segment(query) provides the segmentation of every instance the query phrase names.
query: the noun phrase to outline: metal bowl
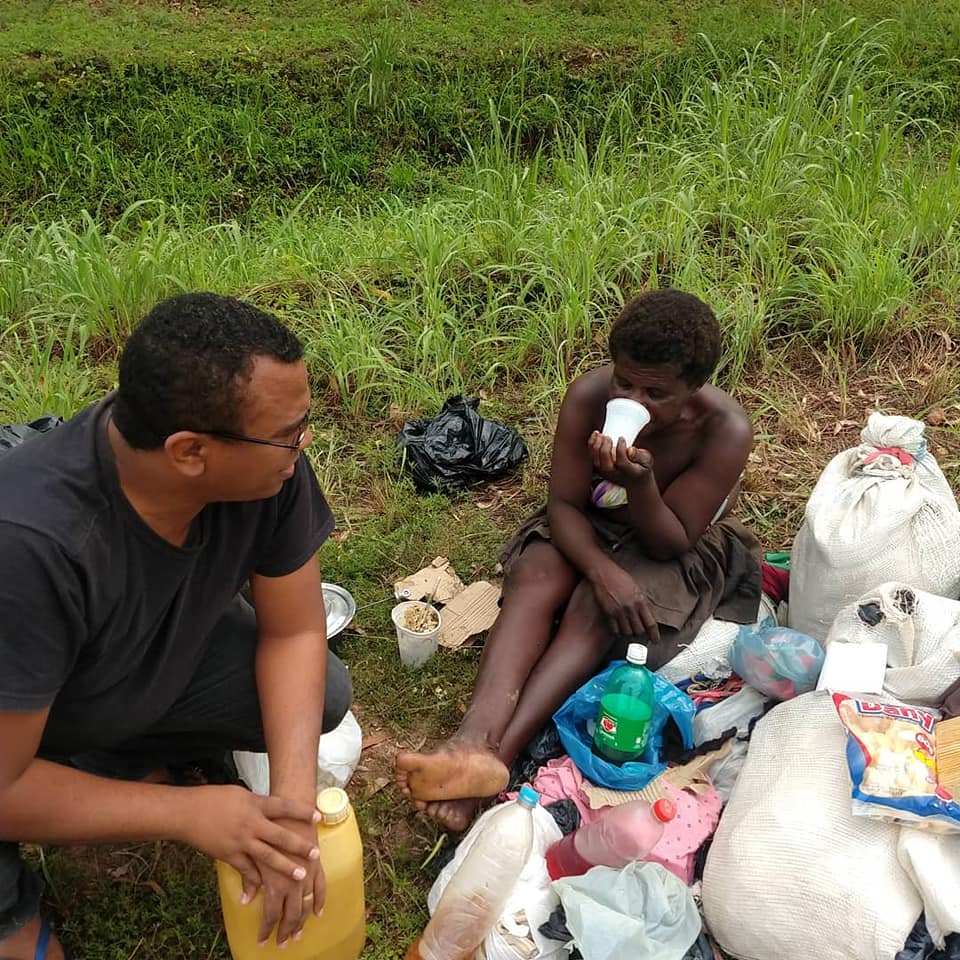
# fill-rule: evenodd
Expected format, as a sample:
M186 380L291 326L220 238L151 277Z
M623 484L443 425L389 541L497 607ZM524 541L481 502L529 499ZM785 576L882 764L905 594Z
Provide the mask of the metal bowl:
M344 588L339 585L323 582L322 589L327 621L327 640L334 638L343 632L352 621L356 612L356 602L350 593Z

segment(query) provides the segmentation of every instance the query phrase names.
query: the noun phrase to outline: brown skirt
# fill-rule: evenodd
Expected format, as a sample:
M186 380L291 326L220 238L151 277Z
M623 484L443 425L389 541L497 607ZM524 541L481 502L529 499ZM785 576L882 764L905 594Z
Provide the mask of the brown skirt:
M674 656L683 645L689 644L709 618L744 624L755 622L760 602L762 549L756 538L741 522L729 517L710 526L690 551L673 560L661 561L651 559L642 551L633 529L594 510L586 512L599 543L614 560L640 583L661 630L661 644L649 654L650 667L657 668ZM552 537L544 507L521 526L504 548L500 558L505 574L531 541L539 538L550 543ZM634 638L623 638L622 647Z

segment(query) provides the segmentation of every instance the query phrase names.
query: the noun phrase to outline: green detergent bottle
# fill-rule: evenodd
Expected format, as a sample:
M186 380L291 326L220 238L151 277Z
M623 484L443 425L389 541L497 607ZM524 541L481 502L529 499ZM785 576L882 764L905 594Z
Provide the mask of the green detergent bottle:
M631 643L626 654L627 663L611 674L601 699L594 737L594 751L612 764L619 764L639 759L643 753L649 737L654 703L654 688L652 676L646 668L647 647L639 643Z

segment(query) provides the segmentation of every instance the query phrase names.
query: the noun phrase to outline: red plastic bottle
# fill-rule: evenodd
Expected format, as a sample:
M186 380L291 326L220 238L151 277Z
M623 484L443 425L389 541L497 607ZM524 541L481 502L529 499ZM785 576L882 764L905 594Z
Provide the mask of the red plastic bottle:
M676 816L676 806L670 799L662 798L651 805L641 799L617 806L607 807L596 820L565 836L546 851L546 864L551 881L566 876L581 875L594 866L601 865L619 868L632 861L644 859L654 848L662 835L665 824Z

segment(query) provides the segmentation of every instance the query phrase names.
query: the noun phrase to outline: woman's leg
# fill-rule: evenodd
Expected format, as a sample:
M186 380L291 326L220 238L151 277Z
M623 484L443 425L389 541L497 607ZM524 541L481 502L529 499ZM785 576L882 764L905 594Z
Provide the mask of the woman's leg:
M403 753L397 757L396 778L401 790L413 797L421 809L427 809L427 802L493 796L507 784L508 772L498 754L501 739L512 719L525 683L550 643L553 621L558 611L568 602L580 576L553 546L538 539L529 545L515 562L505 582L502 609L487 639L470 705L457 732L441 749L430 753ZM427 811L437 816L436 808Z
M592 585L587 581L581 581L576 588L553 641L530 675L513 716L501 739L498 755L507 767L546 723L569 695L609 660L614 641L608 622L596 601Z

